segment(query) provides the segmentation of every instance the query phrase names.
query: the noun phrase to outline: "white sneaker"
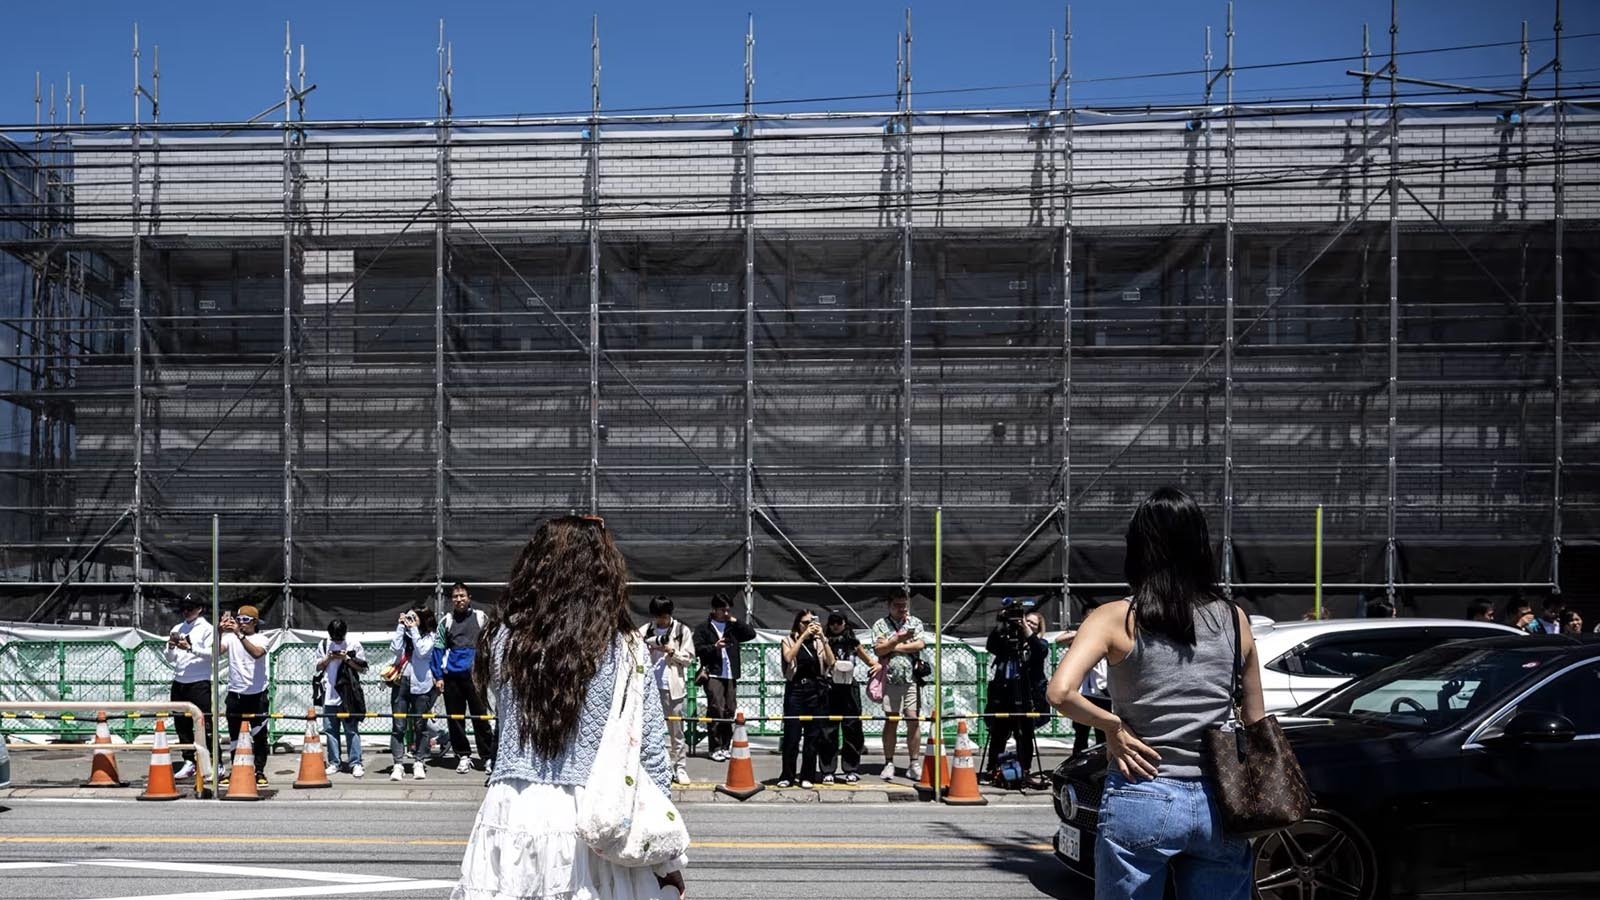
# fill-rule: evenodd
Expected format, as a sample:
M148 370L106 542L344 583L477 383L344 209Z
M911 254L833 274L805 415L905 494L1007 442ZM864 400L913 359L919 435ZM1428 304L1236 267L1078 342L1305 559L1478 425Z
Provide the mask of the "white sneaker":
M494 765L494 759L486 759L484 763L484 770L486 774L492 774Z
M896 774L895 766L891 761L884 766L881 775L882 779L886 781L892 780Z
M365 771L363 765L357 763L352 766L351 773L352 777L358 779L364 777Z
M466 774L471 772L473 767L470 757L463 757L459 759L458 764L455 770L457 774Z
M711 754L711 760L715 762L725 762L728 760L729 756L728 752L724 750L717 750Z
M799 783L799 787L803 789L813 789L815 785L811 781L802 779Z
M179 769L174 774L175 779L180 780L186 779L194 776L196 769L195 764L191 761L185 761Z
M402 781L404 776L403 769L403 765L397 763L391 768L390 780L394 782L398 782Z
M675 772L674 781L681 785L686 785L690 783L690 777L685 766L678 766Z
M328 764L325 769L325 775L330 777L335 774L338 774L340 770L340 766L336 764Z
M922 763L919 761L915 761L908 767L907 774L908 779L914 781L920 781L922 777Z
M413 764L413 776L414 780L426 780L426 766L421 762Z

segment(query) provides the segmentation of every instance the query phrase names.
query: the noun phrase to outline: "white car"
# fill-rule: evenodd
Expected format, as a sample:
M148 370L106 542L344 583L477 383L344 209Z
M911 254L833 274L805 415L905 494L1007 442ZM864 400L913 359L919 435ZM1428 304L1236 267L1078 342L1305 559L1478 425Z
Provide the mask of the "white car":
M1291 709L1327 691L1425 649L1454 640L1523 633L1501 624L1466 620L1405 618L1340 619L1282 623L1252 616L1252 632L1256 642L1265 706L1269 712Z

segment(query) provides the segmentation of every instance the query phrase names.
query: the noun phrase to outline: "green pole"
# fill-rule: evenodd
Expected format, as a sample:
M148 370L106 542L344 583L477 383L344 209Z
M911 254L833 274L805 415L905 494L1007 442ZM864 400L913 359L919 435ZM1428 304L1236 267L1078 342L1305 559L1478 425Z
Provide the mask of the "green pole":
M1314 581L1314 617L1320 621L1322 614L1323 553L1323 506L1319 503L1316 508L1315 521Z
M211 597L213 637L211 682L210 686L211 708L210 712L211 736L210 740L211 768L209 786L214 796L220 799L221 793L217 788L220 769L220 730L217 713L222 707L218 697L221 633L217 630L220 620L219 515L213 514L211 540L212 548L212 586Z
M936 799L942 794L943 730L942 645L942 507L936 507L934 513L934 549L935 659L934 665L935 685L935 718L932 729L936 752L932 782Z

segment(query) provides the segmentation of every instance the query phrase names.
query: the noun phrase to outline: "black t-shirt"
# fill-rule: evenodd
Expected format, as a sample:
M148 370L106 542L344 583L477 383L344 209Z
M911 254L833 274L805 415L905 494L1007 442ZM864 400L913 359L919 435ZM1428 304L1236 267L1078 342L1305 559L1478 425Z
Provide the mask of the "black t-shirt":
M821 661L814 641L806 641L799 646L794 658L793 681L813 681L821 678L823 673Z
M853 632L847 628L843 633L837 635L829 633L827 639L836 659L842 660L854 657L857 649L861 646L861 642Z

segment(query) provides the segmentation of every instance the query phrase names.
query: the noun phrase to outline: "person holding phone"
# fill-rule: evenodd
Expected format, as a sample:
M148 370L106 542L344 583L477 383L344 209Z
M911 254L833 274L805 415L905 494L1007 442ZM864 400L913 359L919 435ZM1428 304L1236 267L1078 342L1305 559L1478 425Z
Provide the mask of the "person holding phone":
M655 684L659 693L670 736L670 756L674 771L674 781L679 784L689 784L686 766L687 747L683 717L687 694L686 671L695 658L693 637L688 627L674 617L675 606L671 599L663 595L658 595L650 600L649 609L652 621L639 628L639 634L649 652Z
M438 686L432 673L431 659L437 625L436 615L426 606L407 610L400 614L391 647L397 658L406 658L405 675L391 688L391 710L393 714L390 739L390 752L393 759L390 781L403 780L403 766L408 744L414 755L412 775L415 780L425 780L428 755L428 722L420 716L431 712L438 694Z
M166 642L165 657L174 670L169 699L175 703L182 702L193 703L205 714L203 741L209 746L214 727L212 696L212 668L216 630L203 616L206 600L193 594L186 594L176 605L184 619L172 629ZM197 735L191 716L179 713L174 716L178 743L193 744ZM175 774L177 780L187 779L195 774L195 749L182 750L183 764Z
M221 651L227 655L229 672L225 708L229 726L230 747L236 746L244 721L248 716L253 755L256 761L256 779L259 787L267 784L266 767L269 759L267 682L268 678L267 652L268 642L256 634L259 624L259 613L256 607L245 604L234 614L225 614L219 624L222 635L220 643ZM218 780L226 783L231 773L231 765Z
M821 622L812 611L802 610L796 616L790 633L781 643L783 673L786 680L783 711L784 718L781 742L782 770L776 787L786 788L798 783L801 788L811 789L818 776L818 763L822 738L822 723L816 719L801 723L795 716L827 716L828 694L826 675L833 667L836 658L824 635Z
M909 762L906 777L917 782L922 777L921 738L918 718L920 714L920 686L915 679L915 664L926 644L923 621L910 614L911 600L906 591L900 589L888 598L888 614L874 625L872 635L874 653L888 670L883 706L885 715L902 717L907 725L906 740ZM884 780L891 780L897 772L894 765L898 719L885 720L882 734L885 764L881 774Z
M323 704L326 763L326 774L331 776L341 770L341 732L345 738L347 758L353 778L365 776L359 727L366 709L357 675L367 669L368 663L362 643L348 638L348 627L344 620L336 618L329 623L327 630L328 638L319 644L320 655L314 669L323 682Z
M727 760L733 729L732 720L737 708L737 682L741 674L740 644L757 639L755 628L739 621L732 611L731 599L725 592L712 596L710 618L693 632L692 640L699 666L697 681L705 690L707 713L713 720L708 733L710 757L713 761L722 762Z

